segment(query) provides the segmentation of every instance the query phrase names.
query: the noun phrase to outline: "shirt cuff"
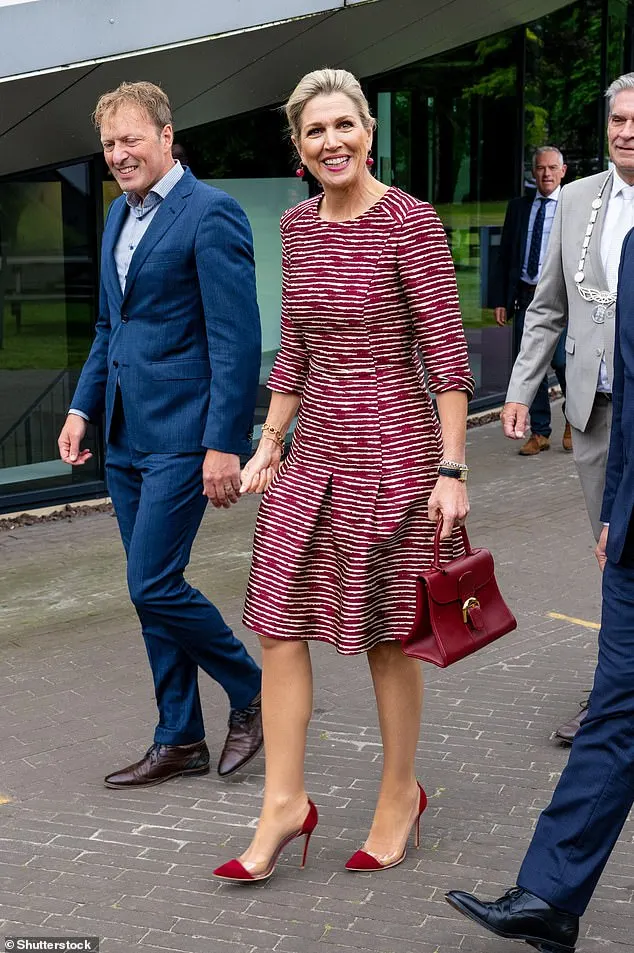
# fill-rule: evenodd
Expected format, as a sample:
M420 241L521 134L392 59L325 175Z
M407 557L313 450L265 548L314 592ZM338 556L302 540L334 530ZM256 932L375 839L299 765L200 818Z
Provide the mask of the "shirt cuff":
M78 416L84 419L85 421L90 422L90 418L83 412L79 410L72 408L68 411L69 414L73 414Z

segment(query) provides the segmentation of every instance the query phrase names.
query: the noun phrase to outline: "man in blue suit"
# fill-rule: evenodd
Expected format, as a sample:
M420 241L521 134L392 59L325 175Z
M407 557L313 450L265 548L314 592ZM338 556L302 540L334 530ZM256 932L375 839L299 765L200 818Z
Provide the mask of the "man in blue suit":
M173 130L170 103L161 89L150 83L125 83L99 100L94 116L108 166L124 193L110 207L103 238L99 316L94 341L58 442L63 461L83 465L91 453L80 446L89 420L97 421L105 411L107 480L127 557L129 592L139 617L153 675L159 718L152 745L142 759L106 777L105 784L113 789L155 784L176 776L206 773L210 767L197 681L199 666L225 689L230 703L229 732L217 768L222 777L234 772L261 748L260 670L212 604L183 577L208 500L216 507L229 507L239 499L240 455L249 453L261 349L251 232L244 212L230 196L200 183L172 157Z
M634 228L624 240L618 279L615 334L612 426L601 520L605 523L595 552L603 571L603 600L598 662L588 713L575 737L569 760L547 809L542 812L515 886L496 902L482 902L470 894L451 890L446 899L456 909L498 936L526 941L543 953L574 953L580 921L634 802L634 275ZM616 147L630 185L634 185L634 86L631 97L619 104L621 128Z

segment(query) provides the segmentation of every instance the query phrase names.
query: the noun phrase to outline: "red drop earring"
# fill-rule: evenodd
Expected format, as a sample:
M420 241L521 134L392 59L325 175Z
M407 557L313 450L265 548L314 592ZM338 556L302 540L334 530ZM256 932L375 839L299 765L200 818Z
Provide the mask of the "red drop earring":
M366 159L366 166L370 169L374 166L375 162L370 153L369 153Z
M305 171L302 164L300 167L296 170L295 175L299 178L303 178L305 174Z

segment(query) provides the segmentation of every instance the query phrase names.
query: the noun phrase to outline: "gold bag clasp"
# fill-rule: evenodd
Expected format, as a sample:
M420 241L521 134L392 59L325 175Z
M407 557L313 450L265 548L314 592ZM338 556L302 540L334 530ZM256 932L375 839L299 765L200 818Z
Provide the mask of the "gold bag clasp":
M471 608L476 607L480 608L480 604L478 600L475 596L471 596L464 601L462 608L463 621L466 626L468 619L468 613Z

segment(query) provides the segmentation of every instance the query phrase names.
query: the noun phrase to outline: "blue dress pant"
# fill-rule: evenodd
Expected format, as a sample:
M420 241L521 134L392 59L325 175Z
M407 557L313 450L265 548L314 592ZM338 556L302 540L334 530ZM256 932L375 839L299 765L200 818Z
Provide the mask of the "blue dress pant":
M603 602L598 661L588 714L575 738L568 763L555 790L551 803L541 816L518 877L518 884L559 909L582 916L634 802L634 560L631 545L626 557L618 564L607 561L603 575Z
M551 411L548 390L548 376L546 375L541 382L530 409L531 432L549 437L552 431L551 424ZM559 339L551 364L565 399L566 389L565 369L566 365L565 340L565 330ZM515 354L518 353L523 332L526 309L518 309L514 316L514 332Z
M202 466L204 454L140 453L130 447L119 396L117 411L107 448L106 467L108 490L112 499L127 557L127 576L130 595L139 617L152 672L159 715L154 742L171 745L189 744L201 740L205 733L198 687L198 667L202 669L223 687L233 708L247 707L260 690L261 670L226 624L217 608L183 578L193 543L207 505L207 499L202 492Z

